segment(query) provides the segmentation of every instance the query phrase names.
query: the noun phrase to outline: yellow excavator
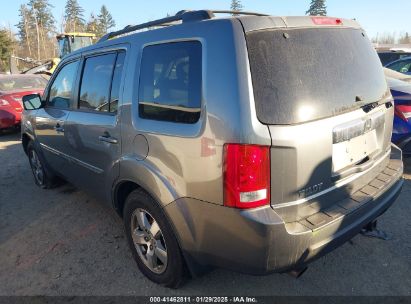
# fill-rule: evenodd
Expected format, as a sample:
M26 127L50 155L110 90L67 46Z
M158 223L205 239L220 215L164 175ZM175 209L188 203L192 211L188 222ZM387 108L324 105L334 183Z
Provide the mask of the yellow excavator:
M63 57L80 48L86 47L93 44L96 38L96 35L92 33L70 32L68 33L61 33L56 36L57 41L59 50L59 57L55 58L48 59L43 61L39 61L31 58L23 58L15 56L11 56L10 61L10 70L11 74L16 74L20 73L25 74L40 74L48 76L51 76L60 61ZM22 72L18 71L16 62L17 60L22 61L26 63L31 65L32 67Z

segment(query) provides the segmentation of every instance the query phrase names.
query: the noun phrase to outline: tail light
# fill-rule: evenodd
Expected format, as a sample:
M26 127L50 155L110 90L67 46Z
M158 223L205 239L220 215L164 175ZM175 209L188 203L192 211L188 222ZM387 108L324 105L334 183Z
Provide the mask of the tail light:
M401 119L407 122L408 122L408 119L411 118L411 106L409 105L395 105L395 114Z
M343 24L342 20L338 18L322 17L311 17L312 20L314 24L319 25L343 25Z
M224 145L224 202L225 206L244 209L259 207L270 203L270 165L269 146L230 144Z
M9 106L10 105L8 101L4 99L0 99L0 107L3 106Z

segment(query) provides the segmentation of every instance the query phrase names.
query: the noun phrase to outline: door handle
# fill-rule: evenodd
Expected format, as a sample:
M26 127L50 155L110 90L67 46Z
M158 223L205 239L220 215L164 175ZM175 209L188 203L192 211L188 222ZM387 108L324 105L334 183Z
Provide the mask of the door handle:
M99 135L99 139L100 141L112 144L117 144L118 142L119 141L115 138L110 136L111 135L107 132L105 132L104 135L100 136Z
M64 127L62 127L58 122L54 128L57 133L64 133Z

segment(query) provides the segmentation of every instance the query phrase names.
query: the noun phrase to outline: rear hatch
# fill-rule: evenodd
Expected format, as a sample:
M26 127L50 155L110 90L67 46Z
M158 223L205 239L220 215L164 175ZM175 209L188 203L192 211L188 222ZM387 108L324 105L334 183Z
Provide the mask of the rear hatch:
M372 180L387 164L389 160L393 113L392 100L379 59L364 31L352 21L326 18L322 19L305 17L291 19L271 20L271 24L278 24L270 28L260 28L253 30L249 22L243 22L246 35L257 117L264 124L268 125L272 137L271 158L271 204L286 221L292 222L316 213L351 195Z

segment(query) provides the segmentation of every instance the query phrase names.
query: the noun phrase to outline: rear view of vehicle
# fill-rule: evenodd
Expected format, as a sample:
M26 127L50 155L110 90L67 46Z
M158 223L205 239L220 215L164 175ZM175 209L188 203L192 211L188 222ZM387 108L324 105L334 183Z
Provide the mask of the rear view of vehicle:
M21 116L23 110L22 101L22 96L33 93L42 93L47 81L40 76L32 75L4 75L0 77L0 130L20 126Z
M355 21L321 17L292 17L279 19L269 18L257 24L246 18L242 19L247 42L257 118L260 122L268 126L272 139L272 144L269 155L271 161L269 199L260 202L264 204L270 203L273 210L284 221L285 227L271 225L269 252L266 268L277 270L304 263L328 251L350 238L368 223L384 212L396 198L402 185L400 179L402 172L401 151L390 143L394 110L392 97L386 83L379 59L365 33Z

